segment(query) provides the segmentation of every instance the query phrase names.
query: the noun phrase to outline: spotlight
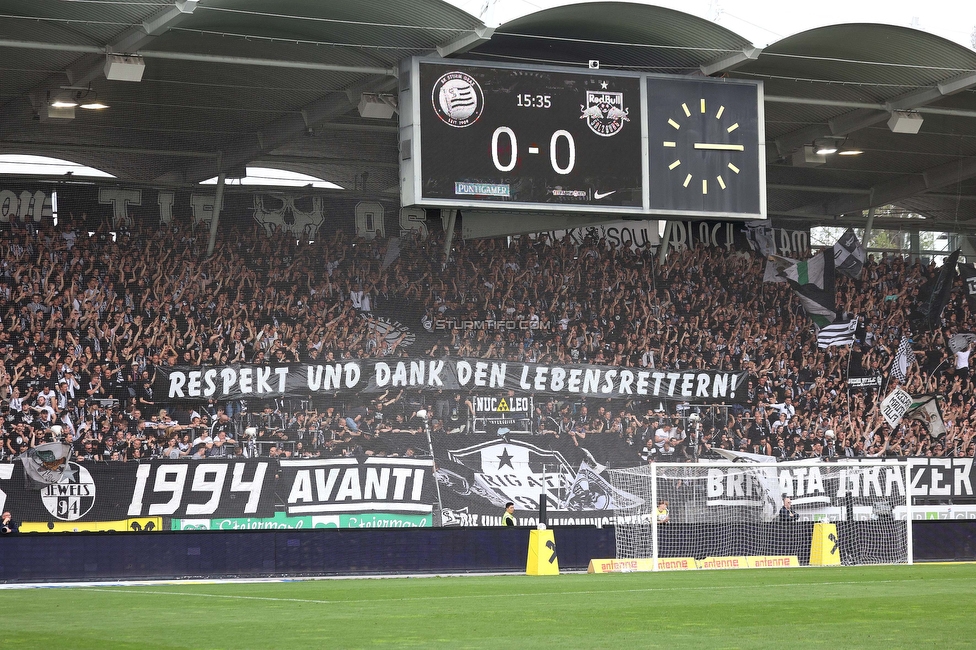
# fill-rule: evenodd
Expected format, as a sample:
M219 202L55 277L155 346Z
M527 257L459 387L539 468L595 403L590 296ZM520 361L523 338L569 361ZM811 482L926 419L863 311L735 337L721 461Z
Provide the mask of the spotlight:
M818 154L814 151L814 147L810 145L805 145L792 154L792 164L796 167L811 167L825 164L826 160L824 155Z
M818 140L814 142L814 152L819 155L827 155L836 153L838 149L836 144L833 140Z
M863 150L856 146L856 144L848 138L846 138L841 144L838 151L838 155L847 156L854 156L863 154Z

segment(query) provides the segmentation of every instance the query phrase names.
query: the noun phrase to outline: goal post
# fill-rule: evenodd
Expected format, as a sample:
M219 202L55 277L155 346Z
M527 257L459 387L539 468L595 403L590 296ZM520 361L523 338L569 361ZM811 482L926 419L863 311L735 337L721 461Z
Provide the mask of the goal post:
M687 565L693 557L698 566L745 566L744 558L795 558L789 565L848 564L852 565L912 563L912 547L910 477L906 461L866 459L854 462L735 463L731 462L653 463L642 467L608 470L610 482L618 490L635 495L635 506L615 510L614 524L617 559L650 559L653 571L674 563L658 561L679 558Z

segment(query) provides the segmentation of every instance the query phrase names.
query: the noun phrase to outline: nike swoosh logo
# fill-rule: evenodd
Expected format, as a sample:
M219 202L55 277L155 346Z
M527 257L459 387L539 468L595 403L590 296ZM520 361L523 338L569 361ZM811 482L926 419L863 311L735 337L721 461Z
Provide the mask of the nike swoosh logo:
M595 191L593 195L594 200L598 200L614 194L617 190L612 190L614 191L602 192Z

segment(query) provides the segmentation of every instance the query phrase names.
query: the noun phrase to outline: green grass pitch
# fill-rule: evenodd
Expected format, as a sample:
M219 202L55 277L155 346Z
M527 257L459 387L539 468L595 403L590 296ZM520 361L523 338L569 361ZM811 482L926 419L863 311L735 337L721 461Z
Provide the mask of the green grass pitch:
M973 603L976 592L976 564L931 565L711 571L600 575L439 577L204 584L193 582L148 586L39 588L0 590L0 645L4 648L339 648L368 647L515 648L766 648L968 648L976 644Z

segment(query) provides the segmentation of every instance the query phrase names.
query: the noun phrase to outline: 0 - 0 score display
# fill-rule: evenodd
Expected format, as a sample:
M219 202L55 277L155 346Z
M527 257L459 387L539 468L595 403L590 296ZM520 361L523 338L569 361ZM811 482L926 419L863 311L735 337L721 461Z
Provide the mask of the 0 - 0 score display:
M401 203L427 207L527 210L686 217L765 219L765 144L762 82L741 79L713 78L416 58L402 64L400 101Z
M458 206L501 203L524 206L550 204L556 209L639 211L643 208L640 77L589 71L574 72L474 66L448 62L420 61L417 108L423 147L420 153L419 190L415 196L424 205Z

